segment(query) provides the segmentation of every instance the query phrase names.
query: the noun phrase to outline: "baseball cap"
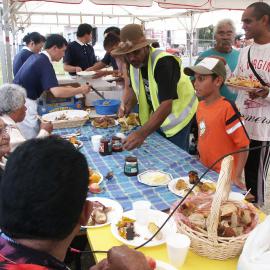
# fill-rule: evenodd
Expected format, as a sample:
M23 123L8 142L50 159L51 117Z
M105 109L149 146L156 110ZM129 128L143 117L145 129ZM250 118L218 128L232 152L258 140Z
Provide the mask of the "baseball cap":
M207 57L201 60L197 65L189 67L184 68L184 73L189 76L194 76L195 73L206 75L215 74L220 76L223 77L224 81L226 78L226 69L224 64L222 60L215 58L209 57Z

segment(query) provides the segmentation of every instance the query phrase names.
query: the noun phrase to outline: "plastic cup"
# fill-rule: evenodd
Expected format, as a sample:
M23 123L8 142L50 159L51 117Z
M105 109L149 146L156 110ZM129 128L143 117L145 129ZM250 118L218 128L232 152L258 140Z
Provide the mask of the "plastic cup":
M147 225L148 223L149 215L151 204L151 202L142 200L140 201L136 201L132 204L135 215L136 222L137 222L142 225Z
M177 233L171 233L167 236L166 241L167 251L169 260L171 264L178 268L182 267L185 261L190 245L191 242L189 237L183 234Z
M91 139L93 151L98 152L99 152L100 141L102 137L102 135L94 135L90 137L92 138Z

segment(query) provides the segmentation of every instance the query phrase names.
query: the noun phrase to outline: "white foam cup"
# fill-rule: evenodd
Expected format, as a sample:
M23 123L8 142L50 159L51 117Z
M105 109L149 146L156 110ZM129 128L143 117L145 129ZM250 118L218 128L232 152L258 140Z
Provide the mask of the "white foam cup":
M98 152L99 152L100 141L102 137L102 135L94 135L90 137L92 138L91 139L93 151Z
M136 201L132 204L135 215L135 217L136 221L142 225L146 225L148 223L149 215L151 204L151 202L142 200L140 201Z
M178 268L182 267L185 261L190 245L191 242L189 237L183 234L177 233L171 233L167 236L166 241L167 251L169 260L171 264Z

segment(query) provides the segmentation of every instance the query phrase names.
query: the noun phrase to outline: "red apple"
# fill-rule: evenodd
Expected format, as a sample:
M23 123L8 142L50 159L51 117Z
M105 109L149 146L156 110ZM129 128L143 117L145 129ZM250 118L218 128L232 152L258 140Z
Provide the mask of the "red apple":
M97 183L93 183L89 185L89 191L92 193L101 193L102 190L101 189Z
M146 256L147 261L149 266L152 270L156 269L156 262L152 257Z

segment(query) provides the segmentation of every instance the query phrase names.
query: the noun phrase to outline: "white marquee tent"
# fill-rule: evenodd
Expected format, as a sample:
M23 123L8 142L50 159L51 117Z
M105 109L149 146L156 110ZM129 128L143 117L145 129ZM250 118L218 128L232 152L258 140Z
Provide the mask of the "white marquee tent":
M76 26L82 22L86 21L95 25L124 25L130 23L141 23L145 25L154 21L162 21L162 26L166 25L164 21L174 19L174 21L169 21L170 25L181 24L188 31L192 32L201 13L222 9L226 9L229 13L233 10L243 10L255 0L156 0L61 0L41 0L37 1L21 0L2 0L2 4L0 4L0 50L3 79L4 83L12 81L10 44L9 37L11 33L15 41L18 31L30 25L61 25ZM190 22L184 25L180 18L188 18ZM263 1L270 4L270 0Z

